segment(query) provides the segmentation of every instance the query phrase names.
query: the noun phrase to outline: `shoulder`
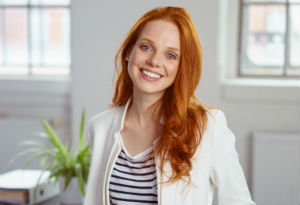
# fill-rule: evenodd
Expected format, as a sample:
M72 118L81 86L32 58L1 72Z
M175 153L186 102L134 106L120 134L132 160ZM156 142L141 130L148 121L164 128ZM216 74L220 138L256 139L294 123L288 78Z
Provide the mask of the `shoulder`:
M114 122L119 122L122 115L123 107L123 106L119 107L115 107L113 108L94 115L88 120L88 141L90 145L92 145L94 140L94 137L99 134L96 133L102 133L102 134L107 132L111 129L115 127L114 124L118 124Z
M123 111L123 106L119 106L121 107L115 107L113 108L102 112L94 115L89 119L89 126L95 126L110 123L115 119L113 118L120 117L122 115Z
M207 120L206 129L204 133L204 138L209 141L212 146L214 153L215 152L222 150L224 151L229 150L231 149L235 142L235 136L232 132L228 127L227 124L227 120L223 111L218 109L211 109L207 111Z
M89 120L89 127L94 127L100 124L100 125L111 120L112 120L113 117L116 111L116 108L112 108L112 109L107 110L96 114L92 116Z
M235 144L236 138L234 134L228 126L227 124L227 120L223 111L216 109L211 109L208 113L207 129L209 130L207 136L206 136L212 144L211 145L212 150L215 156L220 159L226 156L233 154L235 154Z
M215 109L216 108L212 109L208 109L206 113L207 117L207 128L215 128L219 126L220 124L227 125L227 121L225 115L223 111L219 109Z

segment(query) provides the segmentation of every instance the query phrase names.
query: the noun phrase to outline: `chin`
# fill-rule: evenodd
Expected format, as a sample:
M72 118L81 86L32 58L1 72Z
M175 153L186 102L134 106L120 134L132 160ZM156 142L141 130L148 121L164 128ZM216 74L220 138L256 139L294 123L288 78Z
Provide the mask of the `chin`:
M137 88L135 89L137 90L141 93L151 95L157 94L158 95L163 95L165 91L164 89L161 90L148 88L142 87Z

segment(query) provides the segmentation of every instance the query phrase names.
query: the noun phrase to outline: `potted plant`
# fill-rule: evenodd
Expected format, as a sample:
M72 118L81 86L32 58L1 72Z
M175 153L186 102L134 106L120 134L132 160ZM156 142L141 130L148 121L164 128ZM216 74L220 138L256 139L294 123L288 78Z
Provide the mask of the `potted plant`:
M80 192L83 197L85 193L85 185L87 182L90 164L91 153L89 145L87 145L84 135L85 111L82 111L80 126L79 139L79 144L77 150L73 151L70 147L68 141L67 145L64 145L55 131L49 123L42 119L40 121L45 131L44 133L40 133L39 137L46 137L50 143L43 143L35 141L25 141L21 144L34 146L17 155L17 157L29 152L33 152L34 156L27 162L26 167L34 160L40 159L40 163L43 170L49 170L50 174L48 178L49 181L52 180L56 182L61 179L63 179L63 186L65 192L70 187L70 183L74 183L74 181L77 181Z

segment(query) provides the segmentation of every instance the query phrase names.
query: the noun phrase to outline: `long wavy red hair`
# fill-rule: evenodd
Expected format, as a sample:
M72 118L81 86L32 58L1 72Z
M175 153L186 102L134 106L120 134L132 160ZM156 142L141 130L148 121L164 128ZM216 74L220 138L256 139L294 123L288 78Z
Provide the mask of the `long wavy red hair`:
M179 69L175 79L174 84L167 89L161 99L153 105L153 109L158 109L163 125L163 130L155 148L155 153L160 156L161 160L160 168L162 172L166 162L170 162L172 169L172 173L167 182L173 182L188 176L188 181L190 181L190 172L192 168L192 157L195 153L201 141L207 122L207 118L206 114L208 107L199 101L194 93L201 77L202 69L202 52L200 42L194 25L189 14L185 9L176 7L161 7L149 11L142 16L134 25L131 29L116 55L115 59L115 63L118 74L113 101L113 106L124 106L133 94L133 84L127 70L127 63L125 59L126 55L134 45L146 24L155 20L164 20L175 24L179 30L180 36L180 43L181 53Z

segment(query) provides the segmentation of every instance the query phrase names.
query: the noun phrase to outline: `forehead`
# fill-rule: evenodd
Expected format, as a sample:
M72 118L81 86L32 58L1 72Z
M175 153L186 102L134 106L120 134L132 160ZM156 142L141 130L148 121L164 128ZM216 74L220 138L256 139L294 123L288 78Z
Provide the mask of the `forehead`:
M150 22L146 24L139 37L139 39L141 39L145 38L150 40L154 42L155 44L169 47L173 47L175 48L180 49L180 34L178 29L176 25L173 23L166 21L160 20L156 20Z

